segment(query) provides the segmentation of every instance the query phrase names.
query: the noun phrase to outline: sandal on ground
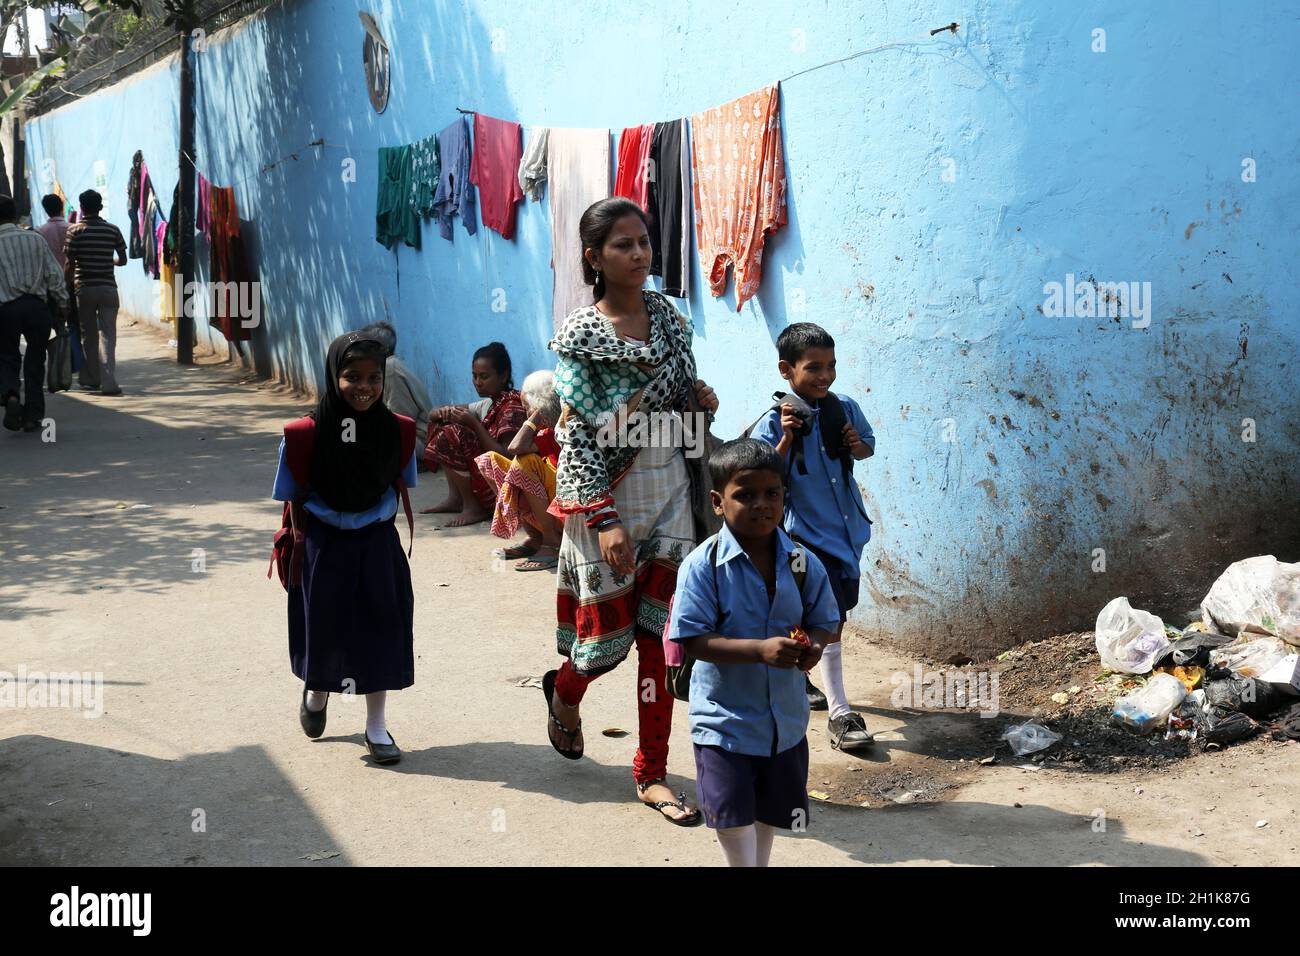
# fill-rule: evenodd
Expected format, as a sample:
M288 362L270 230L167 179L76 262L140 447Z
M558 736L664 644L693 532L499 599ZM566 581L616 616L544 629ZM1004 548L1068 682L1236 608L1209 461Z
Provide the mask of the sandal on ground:
M558 671L552 670L546 673L543 678L542 687L548 706L548 716L551 722L562 735L567 738L567 742L572 746L575 739L582 729L582 722L580 718L577 726L571 730L565 727L553 713L552 703ZM573 750L562 750L548 732L548 739L556 752L567 759L574 760L580 759L583 755L583 749Z
M538 549L539 553L517 565L515 570L521 572L548 570L556 568L558 564L558 549L550 546L545 546ZM551 553L541 553L539 552L553 552Z
M649 802L642 800L643 805L652 809L669 822L677 826L686 827L692 827L702 822L702 816L698 808L690 808L685 805L686 795L684 791L678 791L676 801L665 801ZM652 786L666 783L665 779L661 778L637 784L638 793L644 794L645 790ZM669 807L673 807L688 815L681 818L676 818L662 812Z
M536 554L540 546L530 545L526 543L519 545L495 549L492 553L494 557L506 560L514 560L531 557Z

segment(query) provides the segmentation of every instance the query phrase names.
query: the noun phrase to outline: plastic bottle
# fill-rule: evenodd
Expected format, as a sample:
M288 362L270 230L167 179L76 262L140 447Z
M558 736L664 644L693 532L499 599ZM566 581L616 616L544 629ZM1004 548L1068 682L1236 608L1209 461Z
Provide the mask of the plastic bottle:
M1138 734L1147 734L1165 725L1169 716L1187 695L1187 688L1179 679L1167 673L1156 673L1144 686L1117 701L1111 717L1115 722Z

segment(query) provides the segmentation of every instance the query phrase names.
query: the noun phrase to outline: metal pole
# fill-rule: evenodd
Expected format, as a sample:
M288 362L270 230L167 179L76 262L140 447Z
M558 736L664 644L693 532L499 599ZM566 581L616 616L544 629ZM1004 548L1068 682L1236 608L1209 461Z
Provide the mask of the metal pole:
M182 293L176 320L177 346L177 360L179 364L193 365L194 311L197 304L189 294L195 280L194 238L196 175L194 160L195 152L195 125L194 80L191 62L191 40L189 28L184 26L181 39L180 84L180 133L178 230L179 277Z

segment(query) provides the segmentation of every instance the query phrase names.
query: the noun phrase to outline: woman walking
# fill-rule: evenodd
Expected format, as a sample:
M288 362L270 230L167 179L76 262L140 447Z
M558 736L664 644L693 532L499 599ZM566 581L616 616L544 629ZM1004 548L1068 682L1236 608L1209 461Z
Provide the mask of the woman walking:
M413 595L409 564L394 523L399 493L416 484L414 421L391 412L383 403L385 346L366 332L352 332L335 339L326 358L326 388L313 414L286 426L272 498L290 503L293 527L303 534L301 583L290 583L288 601L290 658L293 672L304 683L299 715L306 736L317 739L324 732L329 693L347 692L364 696L366 703L365 743L372 758L379 764L396 763L402 755L385 724L386 693L413 685Z
M660 293L644 289L652 255L645 215L635 202L614 197L592 204L580 219L584 277L594 288L594 305L572 311L549 346L559 355L554 384L564 409L559 435L561 448L551 512L565 521L558 566L557 643L564 665L544 675L543 688L548 704L548 734L553 747L569 760L581 758L584 746L579 706L589 682L619 665L635 643L638 654L639 745L633 768L639 799L675 824L689 826L700 822L700 812L664 785L673 700L664 688L663 630L679 564L695 544L687 470L679 442L630 440L647 429L608 427L612 422L663 421L686 410L692 391L703 409L712 413L718 406L712 390L696 377L689 324ZM682 435L679 428L648 429L650 433Z

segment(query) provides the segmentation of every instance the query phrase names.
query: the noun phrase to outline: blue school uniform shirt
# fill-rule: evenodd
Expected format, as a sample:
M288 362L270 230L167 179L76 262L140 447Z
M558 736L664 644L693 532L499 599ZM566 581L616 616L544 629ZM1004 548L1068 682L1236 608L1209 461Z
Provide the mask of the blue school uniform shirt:
M391 486L386 489L376 505L369 509L359 512L342 512L330 509L321 498L312 491L303 505L314 517L341 530L355 530L376 522L389 520L395 516L398 504L396 489ZM278 464L272 498L279 501L291 501L296 499L300 492L299 486L287 464L284 453L285 445L281 438ZM402 477L408 488L415 488L417 480L416 458L413 450L402 469Z
M841 463L827 456L819 425L820 409L814 407L812 432L802 438L807 474L801 474L790 450L784 527L791 535L840 561L843 576L857 580L861 574L861 554L871 535L871 526L856 480L845 481ZM847 420L874 451L875 441L873 431L855 400L838 394ZM776 447L783 436L779 409L773 409L752 428L751 436Z
M808 568L802 595L789 563L793 543L784 531L776 529L776 596L769 602L765 580L725 524L722 530L694 549L679 568L669 624L669 640L679 641L712 633L731 638L762 639L775 636L788 637L792 626L834 631L839 622L839 612L825 569L816 556L803 549ZM696 659L691 673L689 721L693 743L764 758L792 748L805 738L809 712L803 670L774 668L763 663L717 664ZM711 552L717 543L717 585L715 591Z

